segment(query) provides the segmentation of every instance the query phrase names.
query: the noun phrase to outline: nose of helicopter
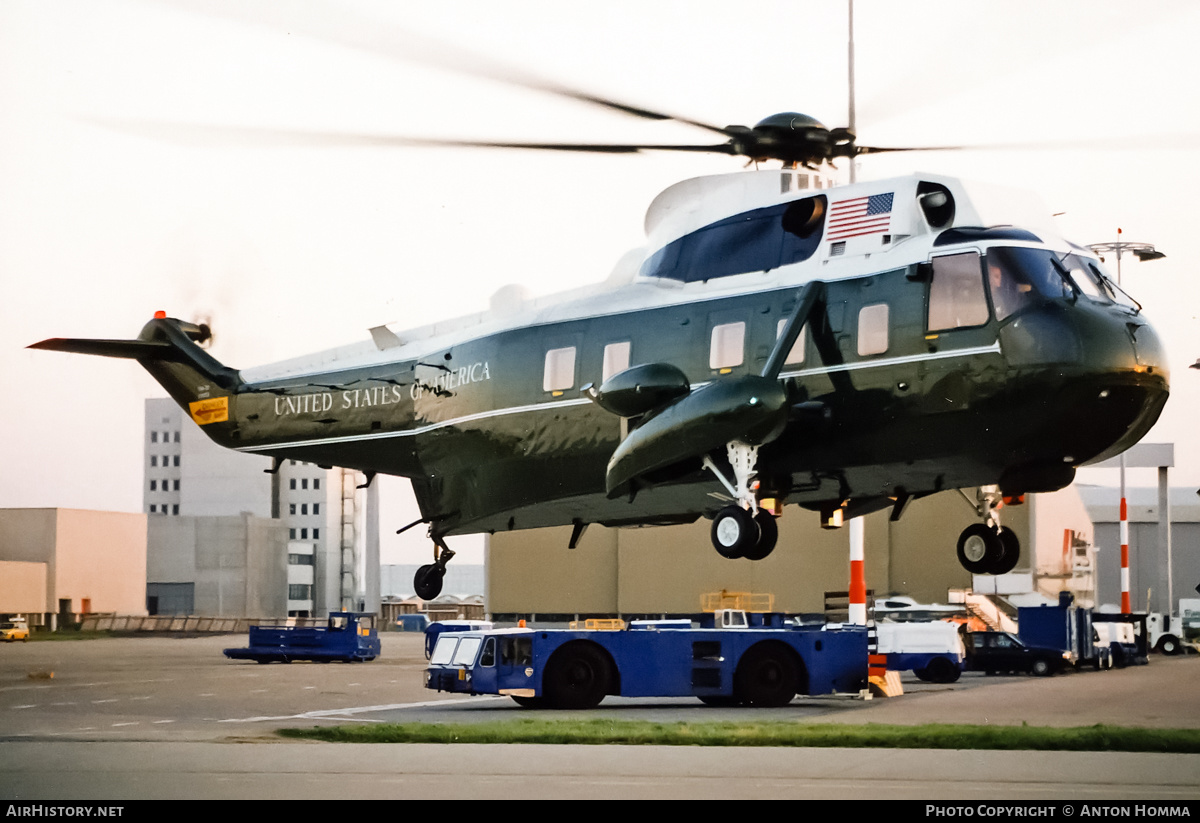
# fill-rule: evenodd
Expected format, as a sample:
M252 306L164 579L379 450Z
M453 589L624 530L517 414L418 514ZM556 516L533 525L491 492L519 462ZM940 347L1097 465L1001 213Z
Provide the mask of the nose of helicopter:
M1169 395L1169 368L1164 347L1158 334L1143 316L1121 312L1096 314L1077 325L1082 345L1083 362L1090 375L1095 394L1094 415L1080 421L1081 425L1108 433L1112 443L1088 462L1095 462L1114 456L1136 444L1157 421Z

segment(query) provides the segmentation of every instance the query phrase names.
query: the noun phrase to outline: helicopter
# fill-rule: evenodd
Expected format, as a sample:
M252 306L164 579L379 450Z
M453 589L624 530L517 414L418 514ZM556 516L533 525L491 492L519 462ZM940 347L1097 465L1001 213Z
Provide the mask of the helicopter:
M823 527L886 508L899 520L910 501L946 490L977 487L979 517L957 539L957 559L972 574L1003 574L1017 565L1021 547L996 514L1003 502L1068 486L1077 466L1106 459L1135 444L1158 419L1170 391L1163 345L1137 303L1114 282L1092 251L1057 236L1033 197L940 175L924 174L840 185L829 176L830 163L874 153L956 147L890 148L859 145L852 128L832 128L796 111L773 115L752 126L717 126L554 85L534 87L644 119L677 121L721 136L722 142L666 145L513 142L371 138L401 146L453 146L620 154L653 151L718 153L780 167L698 177L670 186L651 203L646 216L647 248L624 258L603 284L534 300L513 288L500 289L485 312L414 329L372 328L369 341L242 371L217 362L203 347L209 327L156 313L135 339L48 338L32 348L138 360L215 443L241 452L348 468L409 478L433 547L433 562L419 567L413 587L424 600L440 594L453 535L571 525L570 549L579 546L587 526L638 527L712 520L711 545L726 559L762 560L774 550L785 502L818 512Z

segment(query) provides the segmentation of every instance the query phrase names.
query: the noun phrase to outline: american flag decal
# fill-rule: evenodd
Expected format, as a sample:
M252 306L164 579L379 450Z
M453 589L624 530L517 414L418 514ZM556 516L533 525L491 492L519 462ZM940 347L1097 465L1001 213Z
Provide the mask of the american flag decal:
M853 237L887 232L890 227L890 220L894 197L894 193L887 193L842 200L831 205L826 241L835 241Z

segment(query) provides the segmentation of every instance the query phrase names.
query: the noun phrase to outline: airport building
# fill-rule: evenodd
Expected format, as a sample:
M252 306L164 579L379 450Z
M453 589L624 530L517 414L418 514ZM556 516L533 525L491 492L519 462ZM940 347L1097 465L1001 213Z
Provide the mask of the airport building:
M188 613L221 616L319 616L350 604L360 587L356 570L364 539L362 476L356 472L285 460L273 474L271 458L231 451L214 444L172 399L147 399L145 407L143 508L150 519L147 603L159 614ZM238 557L215 581L203 582L200 569ZM222 594L240 585L245 596L230 601ZM279 529L279 538L268 534L272 528ZM247 579L233 583L240 574Z
M145 589L147 554L147 515L140 514L52 508L0 510L0 613L27 615L31 625L54 627L76 621L82 614L110 612L129 615L146 615Z

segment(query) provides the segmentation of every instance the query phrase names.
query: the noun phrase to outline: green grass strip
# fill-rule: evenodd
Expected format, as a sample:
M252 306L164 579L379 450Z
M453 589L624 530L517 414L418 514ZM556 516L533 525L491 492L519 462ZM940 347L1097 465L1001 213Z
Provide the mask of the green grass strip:
M516 720L461 724L406 723L278 730L280 735L291 738L360 743L483 743L663 745L963 749L1200 753L1200 729L1149 729L1099 725L1073 728L928 724L920 726L811 724L783 721L668 723L616 719L524 718Z

